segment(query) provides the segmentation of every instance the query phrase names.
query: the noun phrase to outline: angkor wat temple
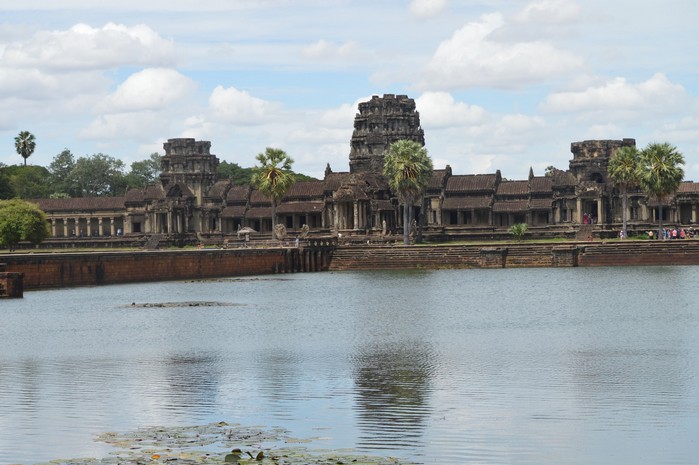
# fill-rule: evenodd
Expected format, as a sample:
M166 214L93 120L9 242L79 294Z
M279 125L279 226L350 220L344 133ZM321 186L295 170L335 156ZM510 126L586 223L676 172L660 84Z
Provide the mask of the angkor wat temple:
M499 171L483 174L453 174L450 166L435 170L422 202L413 206L425 237L438 239L505 236L509 227L516 223L526 223L532 234L543 236L574 236L583 226L597 236L617 234L622 220L621 196L607 176L608 162L620 146L635 146L635 139L575 141L571 145L572 159L567 170L554 170L546 175L535 176L532 169L525 180L504 180ZM220 159L210 152L211 142L180 138L165 142L160 183L141 189L129 190L124 197L47 199L37 201L49 218L53 239L73 240L76 236L99 237L177 237L189 240L236 240L239 228L249 227L259 232L261 237L271 237L272 211L270 200L253 187L234 186L230 180L217 178L216 171ZM323 180L295 182L277 208L277 222L284 225L290 237L306 234L380 239L401 231L401 206L382 175L384 154L391 143L401 139L411 139L424 145L424 134L414 100L404 95L387 94L359 104L350 145L349 171L334 172L328 164ZM664 221L669 224L692 225L696 223L699 200L699 183L683 182L677 193L663 205ZM639 191L629 193L628 210L629 229L643 231L657 221L658 203Z

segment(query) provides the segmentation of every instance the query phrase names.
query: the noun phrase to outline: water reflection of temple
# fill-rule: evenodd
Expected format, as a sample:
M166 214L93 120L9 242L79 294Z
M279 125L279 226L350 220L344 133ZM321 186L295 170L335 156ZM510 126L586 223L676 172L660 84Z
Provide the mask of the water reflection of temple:
M576 141L571 144L572 159L567 170L553 170L545 175L536 176L531 169L526 180L505 180L498 171L484 174L453 174L450 165L435 170L423 200L412 207L427 236L447 238L504 233L514 223L526 223L532 233L551 236L574 233L586 222L600 234L618 229L622 220L621 196L608 178L607 167L616 150L624 146L635 146L635 139ZM239 228L246 226L269 236L272 226L271 202L254 188L235 186L231 181L217 178L218 157L210 152L211 142L191 139L170 139L165 144L160 183L141 189L132 189L123 197L99 198L44 199L36 201L48 215L53 238L129 236L172 235L197 239L234 237ZM296 182L277 207L277 223L283 224L292 235L300 234L306 224L311 234L380 235L402 228L402 207L382 175L384 155L390 144L403 138L424 144L424 134L414 100L402 95L387 94L359 104L350 145L348 172L334 172L328 164L323 180ZM699 200L699 184L683 181L678 192L663 205L663 222L690 226L696 223ZM627 214L631 230L644 230L657 221L658 202L639 191L631 191Z

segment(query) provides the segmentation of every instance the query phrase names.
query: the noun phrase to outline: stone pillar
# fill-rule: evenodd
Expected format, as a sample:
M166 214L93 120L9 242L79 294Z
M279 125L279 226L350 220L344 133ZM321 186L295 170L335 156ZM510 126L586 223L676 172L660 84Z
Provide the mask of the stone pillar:
M56 220L57 219L53 218L49 221L51 221L51 235L52 237L56 237Z
M359 228L360 220L359 216L360 214L359 207L359 203L356 199L353 204L353 216L354 220L353 229L357 229Z
M692 224L696 224L697 218L697 206L696 204L692 204L692 208L691 217Z
M603 205L604 199L603 197L599 197L597 200L597 222L598 224L602 224L605 222Z
M92 236L91 217L87 217L86 220L86 231L87 237L91 237Z
M110 234L111 236L115 236L116 235L115 226L115 219L116 218L112 217L110 219Z
M63 218L63 235L64 237L68 237L68 218Z
M100 237L104 236L104 228L103 219L104 218L100 217L98 219L98 233Z
M575 216L576 214L576 220L578 224L582 224L583 223L582 218L582 201L580 198L576 198L576 211Z
M561 215L562 201L557 201L554 207L554 224L559 224L561 221Z

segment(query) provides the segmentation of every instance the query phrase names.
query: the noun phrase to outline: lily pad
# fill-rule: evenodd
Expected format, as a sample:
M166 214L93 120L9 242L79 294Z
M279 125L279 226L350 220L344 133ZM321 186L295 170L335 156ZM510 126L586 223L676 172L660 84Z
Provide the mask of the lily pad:
M346 451L327 451L312 450L302 447L271 447L264 444L298 443L303 441L290 438L285 430L231 425L225 422L219 422L206 425L182 427L159 427L145 428L126 433L106 432L97 436L95 440L112 445L117 449L104 458L87 458L64 460L54 460L43 465L187 465L230 464L245 465L249 464L264 465L319 465L342 464L369 465L415 465L414 462L391 457L356 455Z

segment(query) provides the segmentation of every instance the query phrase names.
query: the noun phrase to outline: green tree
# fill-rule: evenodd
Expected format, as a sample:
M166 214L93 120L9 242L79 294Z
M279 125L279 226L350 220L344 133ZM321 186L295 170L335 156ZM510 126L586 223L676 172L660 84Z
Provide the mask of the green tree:
M17 199L0 201L0 245L9 248L11 252L20 241L28 241L34 244L38 244L50 235L48 223L46 219L46 215L35 204Z
M638 185L638 173L639 153L635 146L625 146L618 149L611 158L608 165L608 175L615 185L618 186L622 194L622 201L623 237L628 237L627 232L627 219L628 189Z
M260 153L255 157L259 164L255 166L252 183L260 192L271 200L272 208L272 230L274 235L276 228L276 207L284 195L295 181L295 176L291 170L293 159L280 149L267 147L264 153Z
M123 195L126 189L126 183L125 176L123 172L124 166L123 162L110 156L99 153L85 157L81 157L76 161L75 166L70 172L68 180L72 186L76 188L76 194L80 197L113 196Z
M45 168L41 166L34 166L15 165L4 168L5 173L9 179L9 184L14 196L24 199L46 198L51 194L52 190L49 171Z
M684 157L674 146L666 142L664 143L651 143L640 152L637 175L639 184L642 190L650 195L654 195L658 201L658 217L659 225L657 237L661 237L662 230L663 202L667 196L676 192L684 176L684 171L681 165L684 165Z
M432 161L426 150L420 143L409 140L399 140L390 145L388 152L384 160L384 174L388 180L389 186L396 194L403 205L403 233L405 246L410 243L409 234L412 221L412 205L419 200L427 186L432 174L433 168Z
M0 163L0 199L9 199L15 197L14 191L11 186L10 179L9 175L5 172L7 167L4 164Z
M553 165L550 165L545 168L545 173L543 174L547 177L552 177L558 169Z
M51 196L55 198L60 195L73 196L76 194L76 190L70 183L70 174L75 166L75 159L70 150L66 148L60 153L55 156L48 168L51 175L51 182L53 189Z
M254 168L244 168L233 162L222 161L217 167L216 171L220 179L230 179L234 185L243 186L251 185L255 170ZM308 181L317 180L316 178L292 171L291 171L294 175L296 181Z
M528 228L527 223L516 223L509 228L508 231L518 242L521 241Z
M161 167L161 157L157 152L153 152L147 160L137 161L132 163L130 172L125 176L126 183L129 188L138 188L154 184L160 175Z
M15 138L15 145L16 151L19 155L23 157L24 161L24 166L26 166L28 158L32 155L34 151L36 146L35 137L31 132L27 131L21 131Z
M247 186L251 184L254 173L254 168L242 168L237 163L224 161L218 164L216 171L219 177L219 178L231 180L234 185Z

